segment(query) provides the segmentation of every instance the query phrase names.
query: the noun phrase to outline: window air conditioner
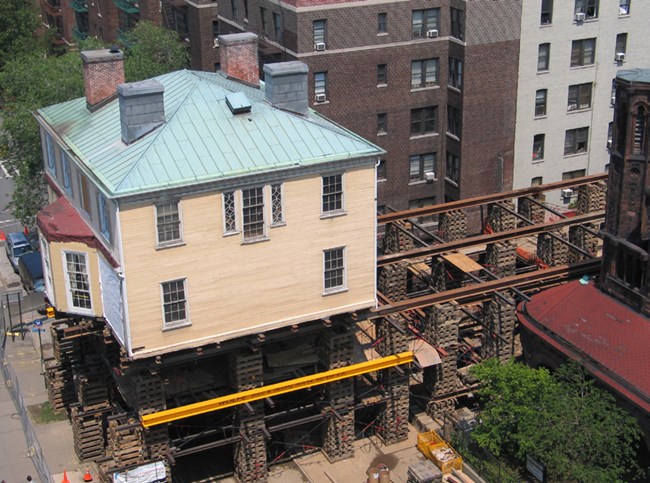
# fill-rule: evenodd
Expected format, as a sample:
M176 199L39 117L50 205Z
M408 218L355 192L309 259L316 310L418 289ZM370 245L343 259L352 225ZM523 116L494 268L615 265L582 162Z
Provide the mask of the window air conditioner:
M610 102L612 106L614 106L616 102L616 98L615 94L611 96Z
M608 140L607 141L607 149L611 149L612 147L612 140L610 139Z
M615 54L615 60L618 62L623 62L625 59L625 53L623 52L619 52Z
M320 94L316 94L315 97L316 102L325 102L326 100L326 94L322 93L318 93Z
M324 51L326 47L326 44L323 42L319 42L314 44L314 50L317 51Z
M584 22L586 18L586 14L583 12L579 12L575 14L575 21L578 22Z
M215 38L213 42L213 48L219 48L219 42L218 38Z
M437 180L437 179L434 172L425 172L424 175L424 179L428 182L438 181Z
M561 190L561 194L563 198L569 198L573 196L574 192L574 190L569 188L565 189L563 189Z
M428 38L437 38L438 36L438 30L436 29L430 29L432 30L427 30L426 34Z

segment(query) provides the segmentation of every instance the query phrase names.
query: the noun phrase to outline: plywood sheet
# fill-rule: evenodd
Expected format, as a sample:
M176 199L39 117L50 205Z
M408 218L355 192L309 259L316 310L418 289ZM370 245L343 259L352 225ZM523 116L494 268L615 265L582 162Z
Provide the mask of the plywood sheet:
M443 255L442 254L442 258L456 267L466 273L477 271L482 269L483 267L479 264L470 258L466 255L461 253L452 253Z

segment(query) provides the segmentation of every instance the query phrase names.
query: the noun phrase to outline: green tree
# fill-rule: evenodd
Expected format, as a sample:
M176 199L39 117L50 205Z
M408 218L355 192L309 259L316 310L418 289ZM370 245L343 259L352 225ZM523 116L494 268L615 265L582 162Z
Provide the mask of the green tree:
M188 68L189 56L187 46L181 42L176 32L154 25L146 21L141 21L131 30L122 35L121 44L125 57L125 75L127 82L132 82L146 79L177 70Z
M482 384L479 394L485 404L481 416L483 423L473 432L477 443L496 454L512 458L523 465L526 455L531 455L546 463L551 481L574 482L618 482L631 468L636 469L636 448L641 436L636 420L620 408L611 394L597 387L578 363L567 363L553 374L544 369L535 370L518 363L501 364L494 359L475 366L473 372Z
M21 53L26 52L32 47L35 41L35 31L39 22L37 14L34 7L33 2L22 0L2 0L0 3L0 68L10 59L18 57Z

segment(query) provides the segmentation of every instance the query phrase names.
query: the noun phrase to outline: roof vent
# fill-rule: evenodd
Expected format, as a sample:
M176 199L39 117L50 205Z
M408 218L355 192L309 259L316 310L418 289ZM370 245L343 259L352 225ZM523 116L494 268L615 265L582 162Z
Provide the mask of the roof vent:
M252 107L251 103L243 92L234 92L226 95L226 102L232 113L236 115L238 114L250 112Z

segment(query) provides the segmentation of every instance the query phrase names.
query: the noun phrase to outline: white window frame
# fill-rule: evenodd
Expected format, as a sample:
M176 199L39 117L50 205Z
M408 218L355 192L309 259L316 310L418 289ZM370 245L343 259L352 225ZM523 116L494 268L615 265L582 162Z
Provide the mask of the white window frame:
M242 236L242 241L245 243L257 242L268 238L267 222L268 217L267 210L267 191L265 186L255 186L240 190L241 202L241 207L239 211L241 221L240 225L240 229ZM246 209L244 191L257 190L262 189L262 205L261 209L262 217L262 235L246 236L246 231L244 210Z
M109 202L107 198L100 192L97 193L98 206L98 210L100 231L103 237L110 243L112 240L112 234L111 213L109 209Z
M239 220L237 215L239 206L237 192L238 191L232 191L222 192L221 195L222 204L223 230L223 236L237 235L240 231L239 224ZM226 196L232 196L232 206L234 221L234 225L233 229L229 229L227 222L227 217Z
M338 216L346 214L346 195L345 197L346 190L345 177L345 173L331 173L321 175L321 194L320 198L321 214L321 218L326 218ZM324 208L324 199L325 195L324 191L325 185L325 177L340 176L341 178L341 205L340 209L329 210L325 211Z
M271 227L275 227L282 226L286 225L285 210L284 182L278 183L271 183L269 186L269 190L270 204L269 202L270 213ZM279 199L280 218L276 221L275 205L276 200L274 196L274 190L279 188L279 193L280 201Z
M347 251L345 246L341 246L323 250L322 255L322 265L323 295L328 295L347 291ZM326 254L327 254L341 249L342 255L342 283L343 284L331 287L326 287L326 275L327 271L326 266ZM338 268L334 269L338 271Z
M51 262L49 246L48 242L43 235L39 235L39 241L41 249L43 264L44 262L45 275L44 279L45 287L45 292L49 300L53 303L55 303L54 294L54 289L52 275Z
M631 0L619 0L619 16L623 16L630 15Z
M164 202L156 203L154 206L154 223L156 242L156 248L165 248L184 244L183 233L183 222L181 202L180 200L170 200ZM158 212L159 208L165 205L170 205L175 203L177 207L179 228L179 238L177 239L166 241L160 241L159 237L158 222Z
M164 331L186 327L191 325L191 321L189 309L189 300L188 291L187 276L163 281L159 283L160 291L161 309L162 323L162 330ZM183 283L185 319L171 322L166 321L165 313L164 284L174 283L175 282L181 282Z
M62 256L63 268L66 285L66 295L68 306L68 312L81 314L92 315L94 303L92 295L92 281L88 254L84 252L70 251L62 250L61 252ZM88 286L88 295L90 303L90 308L78 307L74 305L72 295L72 288L68 268L67 254L83 256Z
M72 175L69 156L65 152L61 151L62 176L63 180L63 185L64 189L69 196L73 197L72 184Z

